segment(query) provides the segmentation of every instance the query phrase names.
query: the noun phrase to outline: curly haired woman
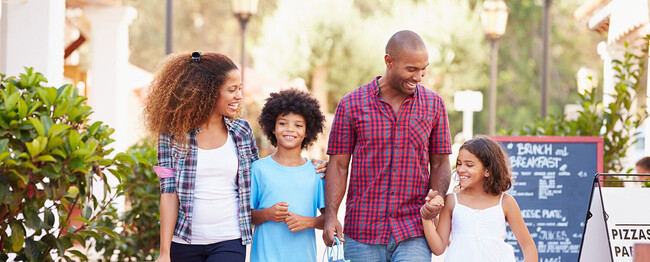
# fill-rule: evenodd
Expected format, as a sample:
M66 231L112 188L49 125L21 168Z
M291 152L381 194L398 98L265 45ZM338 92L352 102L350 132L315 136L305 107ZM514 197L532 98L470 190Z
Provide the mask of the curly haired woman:
M159 177L161 193L160 244L160 255L156 261L245 261L245 245L251 244L250 175L251 163L259 158L252 130L248 122L238 118L241 111L243 95L240 74L232 60L223 54L194 52L169 55L163 62L149 88L144 110L145 123L149 131L158 137L158 166L154 168Z

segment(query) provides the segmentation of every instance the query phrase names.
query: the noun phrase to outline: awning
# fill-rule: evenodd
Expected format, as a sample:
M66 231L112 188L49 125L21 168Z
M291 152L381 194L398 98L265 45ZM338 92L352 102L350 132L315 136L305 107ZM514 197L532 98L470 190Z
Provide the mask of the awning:
M612 13L610 19L608 37L607 43L611 45L635 30L642 27L650 22L648 4L648 0L614 0Z

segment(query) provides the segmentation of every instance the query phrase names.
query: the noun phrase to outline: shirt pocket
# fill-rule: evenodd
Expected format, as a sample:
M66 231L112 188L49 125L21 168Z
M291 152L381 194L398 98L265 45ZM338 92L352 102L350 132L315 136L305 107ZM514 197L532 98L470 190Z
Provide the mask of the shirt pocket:
M353 130L349 130L347 134L349 137L353 131L356 135L357 142L365 144L369 140L371 136L378 133L377 128L381 126L375 123L371 123L372 120L369 114L364 113L355 119L353 123Z
M431 117L425 116L416 116L411 118L411 121L408 130L408 135L407 139L414 147L419 148L428 148L429 139L432 129Z

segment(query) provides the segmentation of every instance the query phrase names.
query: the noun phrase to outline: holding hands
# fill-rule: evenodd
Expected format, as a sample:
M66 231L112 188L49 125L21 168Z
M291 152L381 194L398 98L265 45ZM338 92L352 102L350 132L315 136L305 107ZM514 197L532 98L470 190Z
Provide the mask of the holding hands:
M281 222L285 223L292 232L296 232L304 230L310 228L322 228L322 220L314 217L309 217L296 214L288 210L289 204L285 202L278 202L272 206L262 210L258 214L258 210L253 210L253 224L260 224L264 222L269 220L280 223ZM260 219L257 218L259 214Z
M421 207L420 211L422 219L427 220L431 220L435 218L439 214L442 209L444 205L444 200L442 196L436 191L430 189L426 198L425 199L425 204Z

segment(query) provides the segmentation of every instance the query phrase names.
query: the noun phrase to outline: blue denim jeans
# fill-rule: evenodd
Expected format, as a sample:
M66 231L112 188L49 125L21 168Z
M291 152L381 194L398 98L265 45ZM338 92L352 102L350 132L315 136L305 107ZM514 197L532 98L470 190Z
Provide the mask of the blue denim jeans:
M424 237L409 238L397 243L391 234L386 245L380 244L367 244L356 241L349 237L345 237L345 242L343 242L345 259L347 259L353 262L385 262L383 261L397 262L402 261L407 262L430 262L432 258L432 254Z

